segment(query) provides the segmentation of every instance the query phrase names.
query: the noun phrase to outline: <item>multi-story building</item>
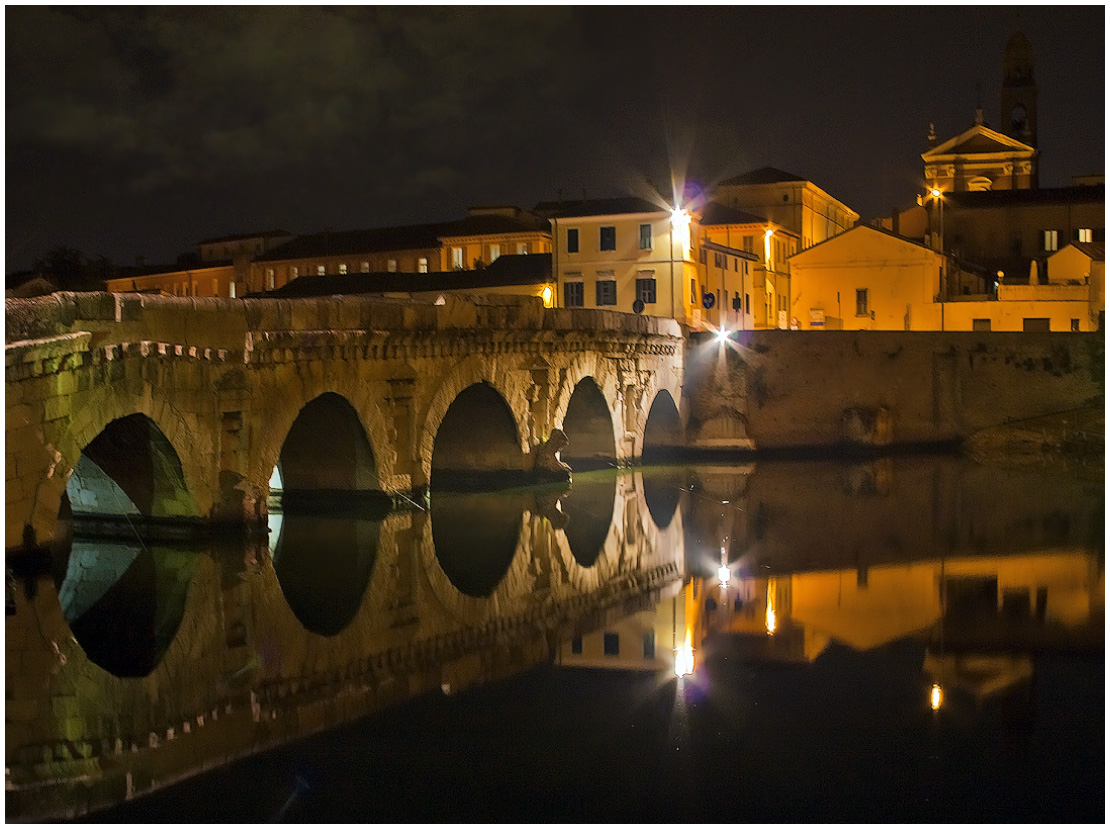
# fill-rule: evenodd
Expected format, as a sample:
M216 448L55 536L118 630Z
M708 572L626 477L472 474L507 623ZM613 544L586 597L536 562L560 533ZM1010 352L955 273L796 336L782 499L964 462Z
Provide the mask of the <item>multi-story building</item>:
M172 266L151 267L139 266L126 275L106 280L106 290L113 292L158 292L173 296L234 297L245 292L252 257L296 238L282 229L256 233L239 234L203 240L196 244L196 254L180 256L177 264Z
M729 326L742 320L739 303L756 257L723 244L704 242L698 212L666 208L638 197L540 203L535 211L550 217L554 247L552 270L557 282L557 306L565 307L609 308L619 311L671 317L693 328Z
M550 238L542 221L516 208L471 208L466 218L453 221L387 228L378 228L339 232L327 231L299 237L254 259L248 283L252 292L272 291L300 277L365 273L403 273L416 274L482 267L505 253L542 253L550 251Z
M965 264L928 246L876 228L860 226L847 233L795 255L791 260L791 326L804 330L1031 331L1089 331L1098 329L1103 299L1099 287L1077 277L1082 261L1061 260L1056 280L998 280L997 274ZM1089 262L1099 254L1092 248Z
M859 220L859 214L811 182L799 176L771 167L764 167L723 181L712 191L713 200L729 207L738 208L758 216L793 233L800 241L803 250L852 228Z
M730 260L736 272L730 282L738 282L728 308L724 308L725 316L712 319L713 324L719 326L723 323L730 329L786 328L788 323L788 305L790 293L788 260L799 248L800 240L797 234L782 225L751 213L710 201L699 212L703 241L699 258L706 271L706 285L719 285L715 275L722 264L727 268Z

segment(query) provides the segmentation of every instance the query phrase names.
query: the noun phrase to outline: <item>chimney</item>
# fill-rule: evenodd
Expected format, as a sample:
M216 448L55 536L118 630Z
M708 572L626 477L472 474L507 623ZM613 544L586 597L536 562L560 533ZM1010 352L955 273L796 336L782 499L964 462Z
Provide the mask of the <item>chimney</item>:
M981 107L976 109L975 122L974 122L976 126L980 126L984 124L983 117L983 110Z
M899 211L896 206L892 211L892 222L891 226L892 232L896 235L900 235L899 222Z

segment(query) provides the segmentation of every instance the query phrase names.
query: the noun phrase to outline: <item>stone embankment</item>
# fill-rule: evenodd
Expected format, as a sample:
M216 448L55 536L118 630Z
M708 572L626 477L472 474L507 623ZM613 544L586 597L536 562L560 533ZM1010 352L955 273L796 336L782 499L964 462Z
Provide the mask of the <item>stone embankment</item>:
M985 465L1022 469L1041 469L1086 479L1103 480L1105 472L1104 463L1105 439L1104 405L1100 403L1065 411L989 427L974 434L965 443L966 454L974 460Z

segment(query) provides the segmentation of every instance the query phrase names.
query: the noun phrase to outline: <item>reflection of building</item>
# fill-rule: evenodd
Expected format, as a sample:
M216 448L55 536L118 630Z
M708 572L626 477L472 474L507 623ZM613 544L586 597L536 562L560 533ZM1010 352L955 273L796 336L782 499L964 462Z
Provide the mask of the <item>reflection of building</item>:
M663 599L657 607L638 612L621 619L615 619L597 630L577 634L568 641L559 644L558 662L569 667L601 668L674 672L676 661L688 639L687 628L693 593L697 589L695 580L676 588L673 595Z
M1019 648L1045 644L1089 646L1099 641L1104 610L1104 577L1093 554L1060 552L1043 554L950 559L849 570L806 572L767 577L734 577L727 590L716 587L720 583L705 579L705 597L697 609L703 618L707 635L734 634L776 636L787 632L797 657L812 661L832 640L863 652L909 636L933 637L936 626L943 624L948 648L1003 645Z

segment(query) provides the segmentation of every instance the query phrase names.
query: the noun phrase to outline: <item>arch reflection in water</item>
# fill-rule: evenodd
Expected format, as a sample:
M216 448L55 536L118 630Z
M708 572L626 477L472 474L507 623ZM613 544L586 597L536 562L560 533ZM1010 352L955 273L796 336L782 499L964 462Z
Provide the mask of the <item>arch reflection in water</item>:
M334 636L347 627L357 613L372 574L378 551L381 521L350 516L304 514L286 512L283 516L271 515L271 547L275 573L284 596L295 616L307 630L325 636Z
M436 556L442 569L454 587L468 596L481 598L490 597L508 571L519 543L526 498L519 493L510 491L479 493L436 491L430 497L431 530Z
M659 529L665 529L670 526L678 509L680 494L686 486L686 471L679 467L644 467L642 471L643 496L653 521Z
M617 488L617 472L603 470L594 472L574 472L569 492L561 498L561 508L568 518L564 529L572 554L577 562L584 567L593 566L599 558L613 522Z
M149 675L157 666L174 638L182 620L189 589L202 549L190 546L82 539L74 541L63 576L58 585L59 598L65 618L75 638L92 662L118 677L141 677Z

